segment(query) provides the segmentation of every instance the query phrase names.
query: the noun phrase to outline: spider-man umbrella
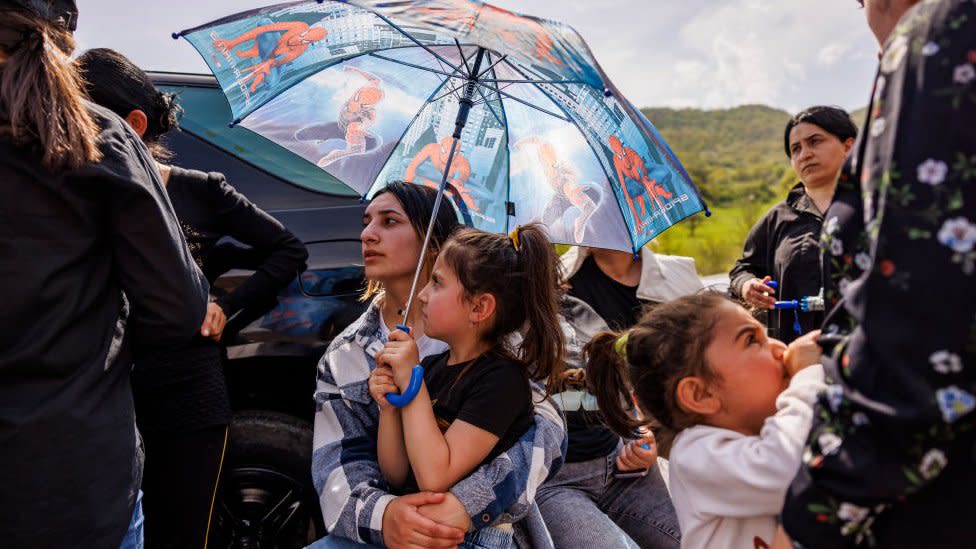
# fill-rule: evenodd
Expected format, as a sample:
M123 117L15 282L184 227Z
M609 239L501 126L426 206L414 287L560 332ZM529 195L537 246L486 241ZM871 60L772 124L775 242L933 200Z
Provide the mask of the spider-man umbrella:
M194 45L212 69L239 124L302 156L368 198L390 181L401 179L442 189L468 224L492 232L506 232L531 221L543 222L553 242L634 251L676 222L706 208L690 178L656 129L608 80L580 36L572 28L554 21L528 17L473 0L348 0L291 2L237 14L179 33Z

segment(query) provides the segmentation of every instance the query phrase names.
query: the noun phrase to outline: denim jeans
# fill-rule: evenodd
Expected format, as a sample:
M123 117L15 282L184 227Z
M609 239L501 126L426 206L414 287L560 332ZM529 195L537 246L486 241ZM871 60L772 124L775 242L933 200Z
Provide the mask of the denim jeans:
M511 530L503 530L496 528L486 528L479 531L468 533L459 549L507 549L515 546ZM334 536L327 536L306 547L306 549L380 549L372 545L362 544L347 539Z
M582 462L564 464L555 476L539 488L536 499L555 546L560 549L589 549L597 547L619 547L651 549L678 549L680 545L680 532L676 515L666 486L656 464L645 477L625 479L614 478L616 451L610 455Z
M144 518L142 508L142 491L140 490L137 496L129 527L120 547L120 549L143 549L144 543Z
M515 545L513 537L513 532L511 528L503 529L489 527L478 531L470 532L466 535L464 542L459 547L459 549L514 549Z
M380 549L379 547L367 544L361 544L348 539L335 536L327 536L313 543L304 549Z

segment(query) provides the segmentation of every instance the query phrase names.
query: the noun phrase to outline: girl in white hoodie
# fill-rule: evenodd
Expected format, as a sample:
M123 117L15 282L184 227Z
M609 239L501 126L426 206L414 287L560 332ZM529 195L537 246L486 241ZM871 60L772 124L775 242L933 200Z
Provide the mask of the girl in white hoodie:
M799 467L802 451L812 420L812 404L824 386L819 347L814 341L818 333L813 331L789 345L766 337L764 327L743 308L719 294L707 292L680 298L656 307L628 332L599 334L586 346L590 382L607 425L625 437L650 419L633 412L631 389L641 410L677 434L670 456L670 487L682 535L682 547L759 548L771 545L787 489Z

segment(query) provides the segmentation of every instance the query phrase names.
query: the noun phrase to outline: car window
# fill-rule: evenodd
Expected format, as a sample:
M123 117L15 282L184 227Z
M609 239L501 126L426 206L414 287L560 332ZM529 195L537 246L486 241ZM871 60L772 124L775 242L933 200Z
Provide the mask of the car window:
M225 99L217 88L161 85L157 87L164 91L178 94L178 101L185 110L179 122L182 129L268 172L293 184L313 191L346 196L357 196L356 192L313 164L266 139L242 127L229 128L228 123L232 118Z

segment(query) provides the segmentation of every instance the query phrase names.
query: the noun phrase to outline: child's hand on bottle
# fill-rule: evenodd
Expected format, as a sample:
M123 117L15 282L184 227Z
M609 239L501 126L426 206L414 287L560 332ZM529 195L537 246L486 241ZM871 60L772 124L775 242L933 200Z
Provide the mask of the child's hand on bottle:
M815 330L801 336L788 345L783 357L787 372L790 377L794 376L798 371L809 366L822 363L822 348L816 343L817 338L820 334L820 330Z
M406 387L409 383L412 368L419 363L419 352L415 341L411 335L400 330L395 330L390 333L388 341L377 358L377 363L388 366L393 370L394 380L398 386Z
M396 409L386 400L386 394L391 393L400 393L399 389L394 380L393 370L385 366L377 366L370 374L368 382L369 391L372 397L377 403L382 411L388 409Z

